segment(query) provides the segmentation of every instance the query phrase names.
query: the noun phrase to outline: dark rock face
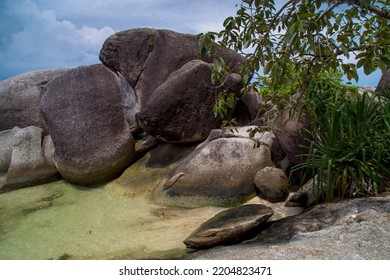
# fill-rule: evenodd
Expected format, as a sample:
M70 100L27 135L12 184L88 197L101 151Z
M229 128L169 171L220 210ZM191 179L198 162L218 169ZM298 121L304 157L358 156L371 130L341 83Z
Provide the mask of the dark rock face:
M197 259L313 259L381 259L386 260L390 258L390 245L389 241L390 235L390 196L385 197L365 198L347 200L336 203L322 204L308 210L298 215L273 222L267 227L261 231L256 239L248 243L226 247L220 247L194 253L188 258Z
M265 145L261 145L256 149L254 140L242 138L219 138L199 146L188 156L177 164L169 173L163 185L156 190L155 199L159 203L190 207L196 207L208 205L224 206L231 205L236 205L250 199L255 196L255 190L253 181L257 171L267 166L272 166L271 155L269 148Z
M376 88L377 93L378 92L382 95L388 98L390 98L390 70L387 71L387 72L383 74Z
M5 185L0 190L0 192L8 191L21 188L52 181L58 179L58 172L53 161L52 146L50 136L43 137L43 129L33 126L31 126L17 131L12 140L12 158L8 170Z
M179 69L189 61L200 58L198 42L196 36L178 33L167 30L158 30L146 28L134 29L119 32L109 37L105 42L99 56L100 60L107 66L120 72L135 90L141 106L147 103L151 98L155 89L163 83L171 73ZM238 69L238 67L244 60L244 58L231 50L217 48L216 55L223 58L233 69ZM205 58L205 61L212 62L213 58Z
M134 154L134 140L131 135L129 125L126 120L124 105L124 95L122 81L116 74L103 65L95 65L76 68L57 78L52 80L48 85L45 93L41 100L40 107L47 124L55 146L55 160L59 171L64 178L77 184L87 185L98 184L115 178L130 162Z
M0 83L0 131L12 129L17 126L21 128L32 126L43 128L47 135L47 128L39 109L40 100L46 85L50 80L67 72L69 69L52 69L50 70L36 71L22 74L1 82Z
M249 204L240 206L223 211L204 223L187 238L183 241L187 247L197 249L202 249L235 242L256 228L274 214L273 210L269 207L257 204Z
M235 107L232 117L236 119L238 125L240 125L244 126L249 124L254 120L259 117L260 110L260 106L261 104L259 96L254 91L250 91L250 92L243 94L238 101Z
M157 88L153 94L153 99L149 101L147 105L141 107L141 111L137 115L137 123L149 134L155 136L162 140L174 142L195 142L200 140L204 140L212 129L220 127L222 120L219 118L215 118L212 110L215 103L215 98L218 93L211 83L211 64L206 63L199 60L193 60L171 74L164 83ZM225 89L226 91L238 94L242 85L241 78L238 74L230 74L227 79Z
M308 115L304 113L300 115L296 112L291 112L287 109L282 111L282 112L276 123L275 128L273 131L285 153L288 156L289 160L296 164L302 163L306 159L302 155L308 153L308 149L300 147L300 145L309 146L309 142L305 139L310 139L310 135L304 129L309 129L310 123L310 119Z

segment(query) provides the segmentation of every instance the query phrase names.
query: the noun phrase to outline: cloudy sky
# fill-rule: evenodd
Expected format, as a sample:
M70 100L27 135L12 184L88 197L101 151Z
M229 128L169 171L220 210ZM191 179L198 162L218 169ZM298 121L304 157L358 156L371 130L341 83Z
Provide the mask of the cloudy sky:
M228 16L235 15L237 5L241 0L4 0L0 0L0 81L24 72L50 68L73 67L98 63L98 55L104 40L115 32L132 28L147 27L170 29L179 32L194 34L209 31L219 31L222 27L223 20ZM361 77L359 84L376 86L381 74L377 73L368 77Z

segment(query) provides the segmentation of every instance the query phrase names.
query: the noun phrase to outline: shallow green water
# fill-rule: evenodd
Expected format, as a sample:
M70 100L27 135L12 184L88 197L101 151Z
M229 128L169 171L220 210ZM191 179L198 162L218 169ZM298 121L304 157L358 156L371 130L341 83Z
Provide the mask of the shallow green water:
M115 182L95 189L77 187L63 181L52 183L0 194L0 259L94 259L180 257L185 252L185 247L182 241L201 223L221 210L216 208L207 208L187 210L161 207L151 203L146 196L125 196Z

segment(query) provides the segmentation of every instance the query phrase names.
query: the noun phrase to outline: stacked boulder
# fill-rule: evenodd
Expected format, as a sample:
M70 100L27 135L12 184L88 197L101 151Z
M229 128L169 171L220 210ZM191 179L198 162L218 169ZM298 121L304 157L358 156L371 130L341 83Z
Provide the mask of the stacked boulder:
M131 164L135 155L135 142L132 134L142 130L159 140L171 142L195 142L204 140L212 129L220 127L222 119L215 119L212 112L216 94L223 90L239 95L242 84L241 75L235 74L245 58L230 50L217 48L216 57L223 58L234 71L227 78L223 88L216 89L211 82L211 63L215 57L200 58L198 40L196 36L177 33L172 31L142 28L118 32L107 39L102 48L100 58L103 64L84 66L73 69L56 69L27 73L0 83L0 106L1 112L0 131L6 131L8 142L4 142L1 149L6 155L1 163L2 172L11 178L14 166L11 162L13 142L10 131L15 127L25 128L31 126L42 129L42 139L50 135L54 149L54 155L48 162L66 179L73 183L83 185L96 185L112 180ZM29 184L45 180L32 180ZM38 143L38 138L34 138L33 143ZM39 160L35 165L40 166Z
M5 180L0 185L0 192L8 191L54 180L58 178L58 174L53 157L54 147L47 127L39 108L39 104L47 84L53 79L69 71L69 69L52 69L26 73L6 80L0 83L0 174L6 174Z
M131 134L129 120L131 116L126 118L126 114L134 116L135 100L134 92L130 90L125 91L131 87L123 86L124 80L105 66L99 64L73 69L65 74L54 79L48 84L40 104L40 108L50 132L55 146L55 157L56 165L61 175L66 179L76 184L87 185L94 185L106 182L115 178L128 166L134 155L134 140Z
M254 91L240 97L242 78L237 72L246 59L232 50L216 47L215 57L200 57L198 37L166 30L141 28L119 32L108 38L103 45L99 57L103 64L84 66L73 69L61 69L34 72L10 79L1 83L0 107L2 111L1 130L6 130L7 140L1 150L4 155L1 165L1 172L7 173L7 185L24 186L44 182L44 177L51 179L58 175L75 184L90 186L101 184L114 179L142 154L135 151L135 138L142 130L153 139L153 147L162 142L182 144L193 143L195 150L170 168L170 172L153 193L156 202L192 207L207 205L230 205L244 202L256 195L271 201L282 201L288 193L287 179L282 170L276 168L284 158L284 153L275 135L271 132L259 133L249 138L249 131L255 127L233 127L221 130L222 119L215 117L212 109L219 91L234 93L238 101L236 109L228 112L228 117L235 116L242 126L258 117L261 100ZM227 76L222 86L213 85L211 80L212 62L215 58L223 59L232 71ZM36 178L26 171L21 183L17 181L18 174L27 168L25 164L29 163L29 170L35 170ZM21 161L22 146L38 152ZM23 130L29 128L22 135L13 127L19 127ZM274 191L270 191L270 181L275 182ZM269 179L269 174L273 174L276 180Z
M163 141L174 142L193 142L206 139L210 131L221 126L222 119L214 117L212 109L217 95L222 89L239 96L242 85L242 77L236 73L245 59L235 52L227 49L217 48L216 56L223 59L233 71L227 78L223 88L217 88L211 81L212 57L200 57L198 38L192 35L182 34L167 30L159 30L143 28L119 32L113 35L106 40L100 53L100 60L110 68L121 73L135 90L139 109L136 117L138 125L147 133Z

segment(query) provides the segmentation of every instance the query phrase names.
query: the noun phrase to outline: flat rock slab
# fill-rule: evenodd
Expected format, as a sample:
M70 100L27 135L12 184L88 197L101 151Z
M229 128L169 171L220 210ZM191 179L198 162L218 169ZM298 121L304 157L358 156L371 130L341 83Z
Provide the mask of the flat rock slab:
M244 259L271 260L276 259L280 260L291 259L295 260L306 259L344 259L348 260L369 259L388 260L390 256L390 196L385 197L352 199L339 202L319 205L308 210L298 215L273 222L267 229L260 231L257 238L245 244L213 248L196 252L188 255L186 259Z
M224 244L228 244L240 239L245 235L253 230L272 216L274 212L271 208L264 205L254 204L249 204L228 209L218 214L204 223L187 238L183 241L188 248L200 249L212 247Z

